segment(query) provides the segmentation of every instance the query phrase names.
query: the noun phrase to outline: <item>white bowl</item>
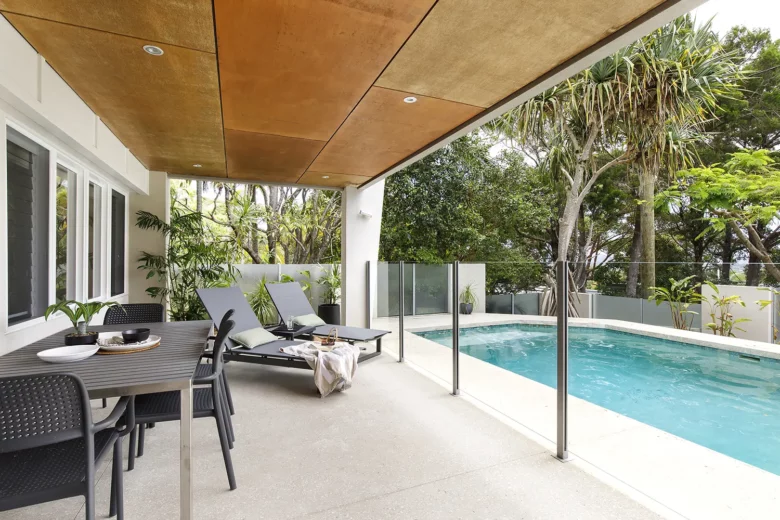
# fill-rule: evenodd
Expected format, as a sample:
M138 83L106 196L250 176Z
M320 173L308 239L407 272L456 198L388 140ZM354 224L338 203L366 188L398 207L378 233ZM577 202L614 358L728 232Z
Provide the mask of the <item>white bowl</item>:
M37 356L44 361L52 363L68 363L83 360L95 354L100 349L99 345L78 345L74 346L68 346L49 349L37 353Z

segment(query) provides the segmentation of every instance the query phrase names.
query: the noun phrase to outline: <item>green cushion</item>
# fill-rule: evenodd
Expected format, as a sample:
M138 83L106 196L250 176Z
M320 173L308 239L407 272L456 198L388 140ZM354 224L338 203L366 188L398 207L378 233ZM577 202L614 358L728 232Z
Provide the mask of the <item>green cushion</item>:
M315 314L309 314L305 315L299 316L293 318L293 322L298 325L306 327L309 327L325 325L325 322Z
M249 329L242 332L236 333L229 336L232 340L244 347L248 348L252 348L269 343L278 339L275 335L261 327L256 327L258 328Z

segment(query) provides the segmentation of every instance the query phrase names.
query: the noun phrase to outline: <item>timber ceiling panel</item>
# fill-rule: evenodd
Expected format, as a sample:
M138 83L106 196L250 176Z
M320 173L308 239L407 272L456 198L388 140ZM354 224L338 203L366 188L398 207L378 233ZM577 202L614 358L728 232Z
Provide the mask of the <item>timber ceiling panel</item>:
M236 0L215 0L215 10L225 128L325 141L331 137L425 15L435 0L270 0L251 2Z
M212 7L212 0L82 0L76 1L54 0L0 0L0 10L29 16L148 40L152 42L171 44L215 53Z
M359 185L372 179L366 176L348 175L333 173L328 173L308 171L298 180L298 183L303 185L318 186L341 187L348 185Z
M523 0L440 0L378 80L375 85L485 107L489 107L528 84L565 61L590 47L658 5L665 0Z
M321 141L226 129L225 134L228 169L228 177L249 178L253 176L270 180L272 176L278 183L281 178L285 181L296 182L324 146L325 142Z
M9 20L147 168L175 173L193 173L192 163L203 164L197 173L214 176L225 176L224 149L216 58L213 54L170 45L159 45L166 53L161 56L150 56L142 50L146 40L55 22L8 13L3 13Z
M506 97L516 92L663 3L673 7L673 0L213 0L195 0L0 0L0 11L34 47L147 168L182 174L197 174L246 180L334 186L365 182L418 153ZM152 42L166 51L161 57L148 56L141 47ZM403 104L404 96L416 96L417 103Z
M347 120L328 143L309 169L310 172L333 173L356 175L376 174L383 171L438 138L443 134L481 112L482 108L439 99L417 96L417 102L409 104L404 102L404 98L413 94L376 87L372 87Z

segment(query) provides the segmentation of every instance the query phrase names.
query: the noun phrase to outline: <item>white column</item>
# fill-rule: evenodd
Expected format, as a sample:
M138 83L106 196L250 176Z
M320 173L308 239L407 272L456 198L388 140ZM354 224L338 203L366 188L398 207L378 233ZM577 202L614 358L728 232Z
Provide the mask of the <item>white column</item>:
M366 262L371 261L376 263L378 257L384 190L384 180L368 188L360 190L353 186L346 187L342 195L342 293L341 297L342 311L342 323L346 325L365 327L368 323L366 295ZM373 277L377 276L374 267ZM374 290L377 285L373 282Z
M149 171L149 195L131 193L129 198L128 247L128 276L129 280L128 297L128 303L145 303L158 301L150 298L145 292L148 287L158 285L156 278L146 279L146 271L138 270L138 259L143 251L155 254L164 254L166 249L166 240L160 233L150 230L142 230L136 226L136 212L143 210L154 214L168 222L169 218L170 193L167 172Z

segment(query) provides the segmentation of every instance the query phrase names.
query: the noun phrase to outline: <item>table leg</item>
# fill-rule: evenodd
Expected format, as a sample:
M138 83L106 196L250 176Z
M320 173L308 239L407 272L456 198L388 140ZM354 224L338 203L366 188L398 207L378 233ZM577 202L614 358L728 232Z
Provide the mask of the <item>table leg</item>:
M180 411L181 416L180 423L180 520L189 520L193 517L192 488L191 440L192 430L193 408L193 393L191 385L186 389L181 390Z

